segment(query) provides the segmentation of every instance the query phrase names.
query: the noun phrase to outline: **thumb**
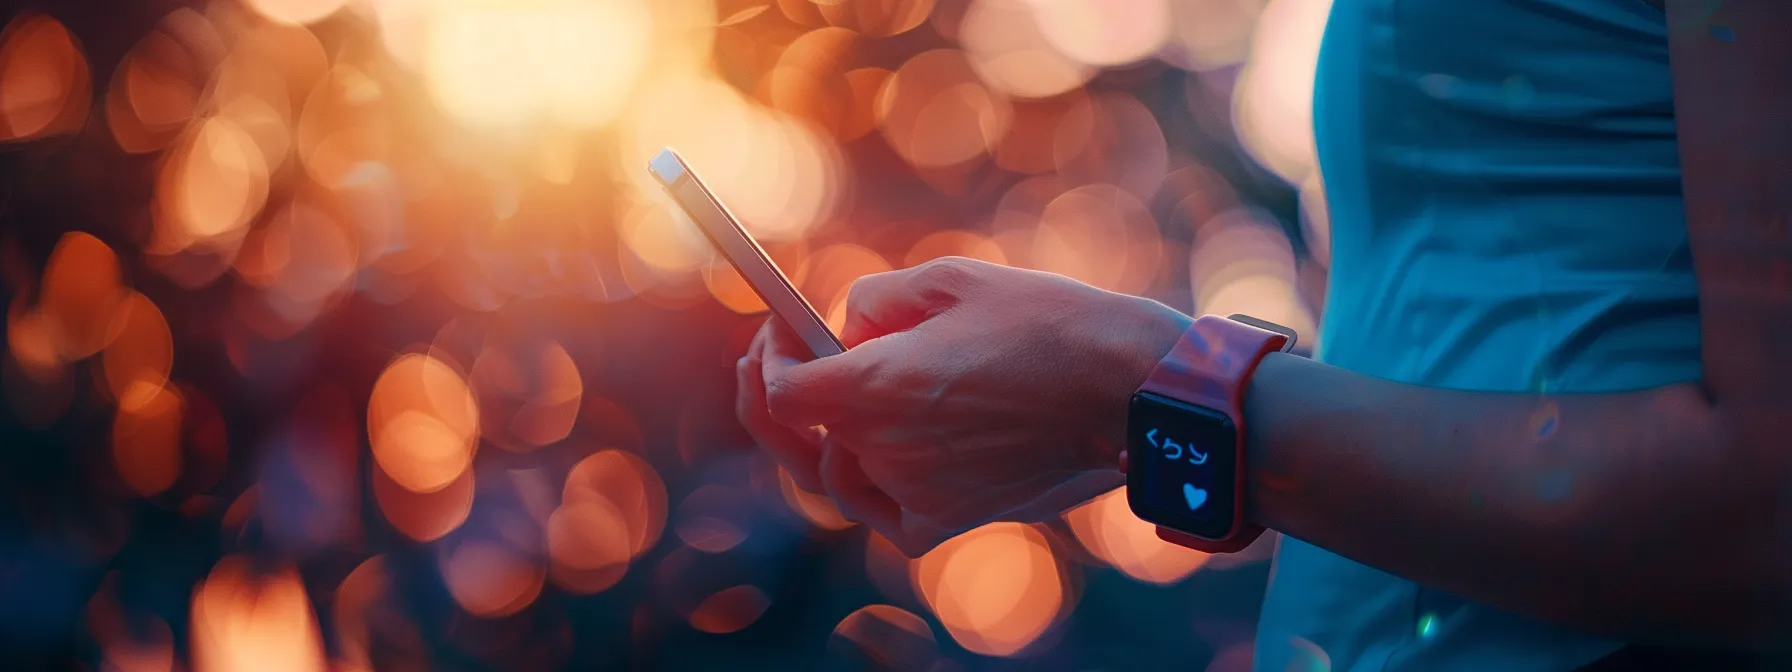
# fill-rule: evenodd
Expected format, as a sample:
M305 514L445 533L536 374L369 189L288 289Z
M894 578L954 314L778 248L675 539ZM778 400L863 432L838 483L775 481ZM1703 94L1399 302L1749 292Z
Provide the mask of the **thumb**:
M860 399L867 372L883 365L902 350L900 339L883 338L864 343L841 354L805 362L777 350L794 346L778 344L776 336L768 345L762 373L766 391L766 407L773 420L790 427L809 427L828 424L846 417Z
M910 329L958 303L966 293L981 281L983 272L979 262L956 257L943 257L910 268L860 277L850 288L846 308L846 319L841 335L844 346L851 348L878 337Z

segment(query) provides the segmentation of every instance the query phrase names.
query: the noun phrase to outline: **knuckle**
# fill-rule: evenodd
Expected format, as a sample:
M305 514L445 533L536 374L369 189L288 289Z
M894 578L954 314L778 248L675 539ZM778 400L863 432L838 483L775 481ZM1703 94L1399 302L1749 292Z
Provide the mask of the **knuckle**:
M767 413L773 420L787 424L799 411L802 401L802 391L798 385L787 377L774 380L765 386L765 404Z
M854 278L849 286L847 295L848 299L847 303L849 307L860 305L876 293L879 283L883 281L881 272Z
M931 260L917 267L915 282L923 291L951 294L959 292L974 286L980 277L976 262L967 258L948 256Z

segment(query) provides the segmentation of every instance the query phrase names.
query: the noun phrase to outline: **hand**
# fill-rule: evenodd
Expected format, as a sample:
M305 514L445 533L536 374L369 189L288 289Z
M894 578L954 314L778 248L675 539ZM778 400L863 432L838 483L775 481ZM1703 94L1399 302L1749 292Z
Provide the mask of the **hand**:
M1190 318L1156 302L1100 290L1060 276L949 257L910 269L864 277L851 288L843 337L848 353L803 363L801 343L785 329L767 333L762 364L768 413L782 428L827 426L818 478L844 509L893 539L928 526L948 534L997 520L1037 520L1115 486L1128 398L1185 330Z
M797 336L775 316L757 332L746 353L737 363L736 415L744 428L791 476L797 486L813 493L839 492L850 505L842 504L842 515L856 522L867 522L913 558L953 536L952 532L904 511L867 479L852 452L836 449L823 453L824 429L812 426L787 427L771 419L765 403L768 370L784 370L813 358ZM776 363L771 367L765 366L768 358Z

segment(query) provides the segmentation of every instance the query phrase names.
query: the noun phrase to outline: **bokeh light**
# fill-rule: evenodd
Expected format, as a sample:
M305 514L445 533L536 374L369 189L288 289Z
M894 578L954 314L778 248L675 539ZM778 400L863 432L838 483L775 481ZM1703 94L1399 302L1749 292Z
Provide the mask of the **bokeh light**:
M259 214L268 197L269 173L261 151L253 138L228 118L216 117L204 121L196 130L177 142L170 159L164 165L157 193L155 251L167 254L181 252L198 243L234 250L244 234L244 227Z
M166 319L154 303L141 293L132 292L119 302L114 312L113 339L104 349L101 360L107 388L120 407L134 408L144 404L166 384L173 364L173 337Z
M935 6L935 0L812 0L821 16L831 25L840 26L871 37L890 37L910 31L921 25Z
M1166 0L1035 0L1037 19L1046 38L1062 53L1085 64L1097 66L1115 66L1135 62L1153 55L1170 38L1170 2Z
M276 670L283 672L321 672L328 669L316 616L299 575L291 567L264 573L258 572L246 556L229 556L220 561L192 594L190 647L195 672L225 672L247 669Z
M809 522L822 530L835 531L852 527L855 523L845 519L831 498L824 495L809 492L796 485L794 480L788 472L780 468L779 473L779 488L786 502L791 508Z
M862 607L843 618L835 628L829 642L829 649L840 657L842 663L876 669L910 670L931 669L938 659L939 647L931 628L920 616L897 607L885 604L875 604Z
M32 12L21 12L10 19L0 37L0 142L26 140L78 130L85 122L90 103L91 85L86 56L65 27L55 19Z
M470 614L484 618L496 618L515 614L530 605L541 592L546 572L539 562L506 545L484 541L470 541L442 551L440 565L442 575L455 602Z
M1032 527L1015 523L995 523L972 530L945 543L918 559L911 572L918 591L955 641L970 651L991 656L1010 656L1018 653L1045 633L1067 604L1062 565L1044 536Z
M270 19L281 23L298 24L312 23L325 18L342 8L346 4L346 0L244 0L248 6Z
M73 232L64 235L59 239L46 264L38 299L46 335L63 361L75 361L99 352L116 336L115 327L121 326L114 319L120 304L128 297L122 286L122 271L116 254L102 241L87 233Z
M720 634L735 632L746 628L759 618L770 605L770 598L759 588L748 585L727 588L706 598L695 607L689 618L692 627L705 633Z
M630 557L638 556L656 543L663 531L667 515L667 499L666 486L652 466L634 454L618 450L603 450L586 457L571 469L566 478L562 493L562 507L589 501L606 503L617 510L628 533L626 540Z
M835 333L841 333L846 319L846 303L852 283L862 276L891 270L890 264L879 254L865 247L847 244L840 244L820 250L806 258L795 274L801 291L823 315L825 320Z
M422 493L435 492L455 481L470 467L479 438L479 413L477 401L461 375L445 361L426 354L407 354L392 361L374 385L367 412L367 426L375 460L381 470L406 489Z
M1270 0L1263 9L1251 47L1252 52L1234 90L1233 114L1239 139L1252 157L1290 183L1300 184L1317 165L1313 136L1312 91L1321 40L1328 17L1331 0Z
M984 155L1003 137L1012 118L1012 106L1006 97L988 88L976 74L964 53L954 49L938 49L916 55L901 66L886 86L880 101L881 125L886 141L904 159L919 167L937 168L966 162Z
M1155 584L1171 584L1191 574L1208 560L1207 554L1163 541L1156 535L1156 526L1135 517L1126 502L1125 491L1124 486L1066 513L1065 517L1080 543L1096 557L1133 578Z
M547 541L553 581L568 591L579 594L595 593L610 587L622 578L634 553L629 522L619 507L606 498L587 497L565 503L554 510L547 523Z
M1078 88L1094 75L1095 69L1058 52L1039 26L1041 3L1024 0L974 0L966 11L960 26L960 36L972 66L980 77L993 88L1013 96L1028 98L1048 97Z
M647 55L651 18L642 0L602 0L594 3L571 0L533 0L501 3L484 0L444 0L428 3L423 40L425 79L436 100L447 112L476 125L514 125L524 121L543 120L574 127L599 126L614 118L640 74Z
M149 391L133 391L132 404L121 404L113 425L113 455L118 472L128 486L138 494L146 497L159 494L174 484L181 467L181 423L184 411L184 403L179 393L167 387L158 386Z
M468 380L477 398L484 439L504 449L521 452L559 441L570 433L580 407L583 387L576 364L560 344L550 339L510 337L490 338L474 363Z
M181 8L169 13L127 52L111 77L105 100L107 122L113 138L120 148L130 153L144 153L162 149L175 140L202 109L209 76L224 56L223 40L213 24L203 15L191 9Z
M1291 244L1284 232L1258 211L1234 209L1220 214L1197 230L1195 250L1190 259L1191 285L1194 289L1196 309L1202 312L1226 315L1243 312L1292 328L1305 340L1310 340L1315 326L1315 321L1297 292L1297 269Z
M1126 293L1141 293L1152 283L1162 264L1162 246L1156 223L1143 203L1127 192L1106 184L1096 184L1070 190L1053 199L1041 212L1029 260L1032 267L1061 274L1098 287Z
M388 523L406 537L421 542L429 542L442 537L457 528L467 520L472 507L475 491L474 471L467 469L441 489L430 492L417 492L397 483L383 468L374 468L371 475L372 493L378 507Z
M1250 45L1254 23L1266 0L1183 0L1171 4L1172 30L1171 42L1160 55L1166 61L1188 70L1208 71L1236 64L1244 60Z

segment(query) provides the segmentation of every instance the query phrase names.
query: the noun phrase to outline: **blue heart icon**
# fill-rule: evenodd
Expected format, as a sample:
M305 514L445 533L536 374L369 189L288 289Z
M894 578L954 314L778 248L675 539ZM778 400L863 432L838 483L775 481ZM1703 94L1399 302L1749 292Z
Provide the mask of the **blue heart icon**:
M1186 502L1192 512L1200 509L1204 505L1208 498L1208 492L1202 488L1197 488L1191 484L1185 483L1183 487L1183 492Z

